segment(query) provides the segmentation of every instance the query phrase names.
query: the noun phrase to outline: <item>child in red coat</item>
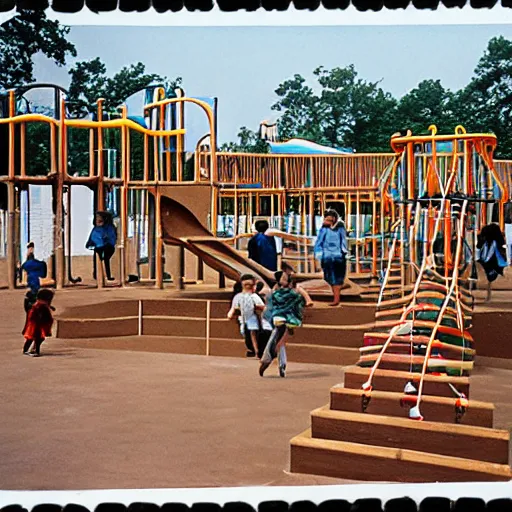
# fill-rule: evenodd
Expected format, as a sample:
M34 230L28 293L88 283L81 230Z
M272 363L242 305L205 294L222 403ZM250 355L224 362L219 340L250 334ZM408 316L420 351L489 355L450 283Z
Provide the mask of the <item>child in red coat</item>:
M51 337L51 332L53 324L52 310L54 310L51 305L54 295L53 291L46 289L40 289L37 295L37 300L28 313L25 326L22 332L26 341L23 348L24 355L31 355L38 358L40 354L40 347L46 337ZM32 354L28 351L33 343L35 344L35 350Z

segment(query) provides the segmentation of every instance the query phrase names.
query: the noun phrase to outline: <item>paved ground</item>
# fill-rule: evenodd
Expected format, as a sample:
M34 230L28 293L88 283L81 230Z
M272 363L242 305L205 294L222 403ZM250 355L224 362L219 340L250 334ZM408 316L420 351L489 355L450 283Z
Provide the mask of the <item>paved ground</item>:
M0 489L79 489L184 487L262 485L299 485L343 482L339 480L285 474L289 458L289 439L310 426L310 410L328 403L329 387L342 381L342 369L332 366L290 364L289 377L280 380L271 368L268 379L257 376L257 363L253 360L120 351L71 348L62 341L51 339L43 345L43 357L36 359L22 355L22 291L2 293L0 317ZM476 368L472 386L473 398L496 403L496 427L505 428L512 422L512 370ZM54 304L58 308L123 295L122 291L60 291ZM141 289L140 295L153 292Z
M329 387L342 381L341 369L333 366L291 365L288 379L280 379L269 369L269 378L261 379L257 374L257 362L250 360L136 352L69 348L61 340L49 339L42 347L43 357L38 359L23 356L20 331L23 325L22 302L23 292L2 292L3 307L0 313L0 331L2 342L0 361L0 489L64 489L129 488L264 485L273 482L281 484L324 483L331 479L287 476L283 471L288 467L289 439L309 426L309 414L311 410L328 402ZM55 304L57 308L94 300L96 291L59 292ZM121 292L112 291L101 294L115 296Z

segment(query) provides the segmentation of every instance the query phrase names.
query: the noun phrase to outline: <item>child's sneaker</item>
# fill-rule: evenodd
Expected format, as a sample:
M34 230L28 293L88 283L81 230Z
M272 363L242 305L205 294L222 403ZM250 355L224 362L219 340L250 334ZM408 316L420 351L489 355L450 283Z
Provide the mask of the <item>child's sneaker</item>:
M24 350L23 355L29 356L32 354L30 352L26 351L25 352Z
M286 374L286 366L284 365L279 367L279 374L281 378L285 378Z
M33 357L40 357L40 354L33 352L32 354L32 351L29 355Z
M260 363L259 374L262 378L264 375L264 373L271 363L261 361Z
M249 358L254 358L256 355L257 354L253 351L247 351L246 353L246 357Z

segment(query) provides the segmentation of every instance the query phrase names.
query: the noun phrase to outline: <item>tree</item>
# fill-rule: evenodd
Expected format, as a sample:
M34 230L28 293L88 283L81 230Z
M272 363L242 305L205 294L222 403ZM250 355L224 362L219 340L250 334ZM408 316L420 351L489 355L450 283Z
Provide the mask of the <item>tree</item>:
M146 74L144 64L140 62L123 68L111 78L106 75L106 66L99 58L91 60L78 62L69 72L71 79L69 89L68 100L71 105L71 113L78 115L84 111L95 112L97 98L105 98L104 108L105 112L112 112L128 98L153 83L162 83L167 90L179 87L182 81L181 77L171 80L156 74Z
M359 78L354 66L329 70L319 67L313 71L320 87L320 93L316 95L313 89L302 76L297 75L279 85L275 92L280 98L271 108L282 113L278 124L280 133L284 138L299 137L338 148L351 147L360 152L381 151L389 151L389 138L393 132L396 101L390 94L385 92L379 87L378 82L372 83Z
M268 153L269 148L267 143L259 137L258 133L252 131L244 126L240 128L238 135L239 143L233 143L233 142L221 144L220 151L247 153Z
M396 130L410 129L414 135L427 134L429 125L436 124L439 133L453 133L455 128L459 123L456 116L459 110L458 105L459 97L443 87L440 80L435 80L429 79L419 83L417 87L413 89L401 98L398 104L396 122Z
M495 133L498 138L498 146L496 156L500 158L512 158L512 101L512 42L500 36L491 39L475 70L474 76L468 86L457 93L460 107L458 114L461 121L468 131L482 131Z
M181 85L181 77L171 80L156 74L146 74L144 64L140 62L123 68L112 77L108 77L105 64L98 58L88 61L78 62L69 72L71 77L67 100L70 115L81 118L85 113L96 112L98 98L104 98L103 108L105 113L118 114L117 107L124 103L129 97L154 83L160 83L168 90L173 90ZM70 153L69 172L81 175L87 174L89 170L89 134L87 130L79 129L70 129L69 134ZM131 152L132 160L132 178L142 178L144 164L143 159L144 137L136 131L130 131ZM115 159L109 162L115 162L115 168L120 169L120 129L105 129L103 133L106 148L116 150ZM110 170L115 170L111 165ZM105 154L106 159L110 157Z
M76 50L74 45L65 38L69 32L69 27L61 26L58 21L49 20L44 11L35 11L21 10L17 15L0 26L0 84L7 89L34 82L33 69L33 56L40 52L60 66L65 65L67 56L76 56Z

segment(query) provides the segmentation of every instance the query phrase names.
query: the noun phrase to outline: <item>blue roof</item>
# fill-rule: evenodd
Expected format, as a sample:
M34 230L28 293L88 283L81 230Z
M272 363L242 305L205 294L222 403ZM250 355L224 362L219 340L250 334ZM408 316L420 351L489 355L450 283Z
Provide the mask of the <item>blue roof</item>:
M276 154L346 154L353 153L353 150L345 148L341 149L338 149L325 146L309 141L302 139L290 139L289 141L282 143L268 142L270 148L270 152Z

